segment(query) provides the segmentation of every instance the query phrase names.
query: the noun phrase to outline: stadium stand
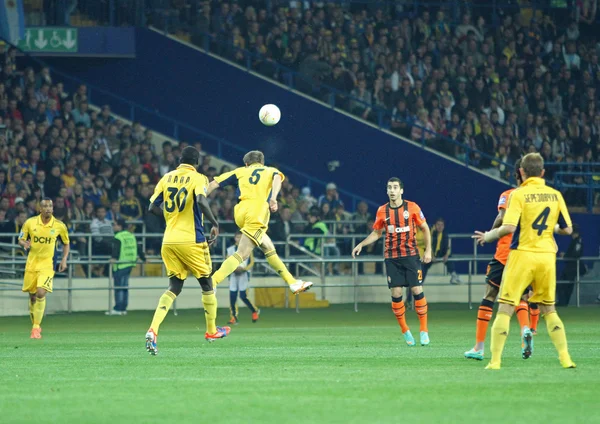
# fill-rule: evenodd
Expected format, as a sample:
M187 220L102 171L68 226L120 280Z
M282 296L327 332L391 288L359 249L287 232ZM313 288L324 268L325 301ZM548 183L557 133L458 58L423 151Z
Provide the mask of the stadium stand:
M176 10L159 1L150 15L150 22L217 54L405 137L411 138L458 160L469 163L496 177L510 180L514 161L525 152L539 151L550 164L548 178L567 188L567 200L571 205L584 207L587 203L585 192L578 187L599 184L600 116L598 109L598 88L600 68L593 24L596 20L596 1L579 2L572 8L557 3L545 8L525 2L503 4L502 9L475 2L450 2L443 8L439 3L417 2L272 2L254 1L215 2L182 1ZM596 186L593 203L600 204L600 194Z
M403 136L421 142L459 160L473 163L493 176L509 179L514 160L525 152L539 150L549 162L556 162L564 183L583 186L599 180L600 114L597 110L597 87L600 77L596 39L589 29L596 10L582 10L570 20L559 19L555 10L545 14L523 7L494 16L484 9L466 8L373 7L355 3L281 2L242 1L238 2L181 1L177 9L165 9L165 2L156 1L147 13L150 24L160 26L166 14L172 31L236 63L247 64L260 73L287 84L292 77L297 89ZM1 126L0 215L2 228L17 233L25 218L34 214L42 195L55 199L56 216L66 222L71 231L91 231L100 206L107 209L107 219L126 218L139 230L144 225L149 232L160 232L162 223L146 213L148 200L159 177L176 166L178 154L187 142L165 142L138 123L130 123L112 114L109 105L88 106L86 86L68 94L46 67L17 69L16 50L0 45L0 108ZM296 232L306 231L310 207L317 205L332 234L364 234L373 219L363 205L349 212L328 193L314 193L285 181L280 203L291 217ZM235 198L233 190L214 193L210 203L221 220L231 220ZM94 25L104 12L93 9L94 2L81 1L73 20L82 25ZM205 153L201 171L211 178L231 168ZM324 241L325 254L347 254L350 246L345 242ZM587 205L584 190L568 189L566 202L575 206ZM84 258L91 249L84 238L74 240L75 250ZM132 22L134 14L122 13L123 23ZM157 243L148 242L149 254L157 253ZM91 247L93 253L102 253L101 244ZM596 188L594 202L599 205L600 195Z

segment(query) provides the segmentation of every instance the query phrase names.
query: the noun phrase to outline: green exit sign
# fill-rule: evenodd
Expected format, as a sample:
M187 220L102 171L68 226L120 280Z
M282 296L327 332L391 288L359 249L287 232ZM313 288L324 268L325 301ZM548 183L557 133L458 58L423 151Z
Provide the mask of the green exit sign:
M18 46L23 51L36 53L40 52L49 53L77 53L78 49L78 30L74 28L38 27L36 28L26 28L24 39L19 41Z

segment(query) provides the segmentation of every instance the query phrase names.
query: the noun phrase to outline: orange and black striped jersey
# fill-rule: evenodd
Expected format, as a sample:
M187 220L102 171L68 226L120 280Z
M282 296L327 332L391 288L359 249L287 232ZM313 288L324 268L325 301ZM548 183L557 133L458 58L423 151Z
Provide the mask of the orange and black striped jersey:
M385 237L384 258L394 258L418 256L419 254L416 238L417 230L426 220L420 208L416 203L404 200L400 206L395 208L391 207L389 203L380 207L377 212L376 219L372 229L379 231L385 231Z
M495 254L494 258L504 265L506 265L510 251L510 246L512 238L512 234L508 234L498 240ZM503 209L506 210L506 209L510 195L515 189L511 188L511 189L504 191L501 195L499 199L498 206L498 212Z

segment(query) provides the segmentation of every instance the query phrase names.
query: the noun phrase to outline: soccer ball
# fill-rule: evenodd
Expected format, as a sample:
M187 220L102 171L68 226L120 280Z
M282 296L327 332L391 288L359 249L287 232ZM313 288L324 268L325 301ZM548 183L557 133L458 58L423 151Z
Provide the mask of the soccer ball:
M259 114L259 121L266 126L272 126L276 125L279 121L281 117L281 113L279 108L273 104L266 104L260 109Z

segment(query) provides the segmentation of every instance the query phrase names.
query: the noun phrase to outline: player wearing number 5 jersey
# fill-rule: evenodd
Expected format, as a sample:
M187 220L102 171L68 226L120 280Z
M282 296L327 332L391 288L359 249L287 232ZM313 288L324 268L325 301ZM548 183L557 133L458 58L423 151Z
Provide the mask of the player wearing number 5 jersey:
M164 175L158 183L150 200L149 211L157 215L164 215L166 226L162 244L161 253L169 278L169 288L161 297L150 327L146 335L146 349L155 356L157 352L157 337L160 326L172 304L181 291L189 272L191 272L201 285L207 330L204 338L209 341L225 337L229 333L230 327L216 327L217 301L210 276L212 271L209 246L218 235L218 223L209 206L206 197L208 182L207 177L197 172L200 155L194 147L188 146L182 150L180 164L177 169ZM212 223L211 240L207 240L204 230L204 216Z
M216 177L209 185L208 194L221 186L233 185L238 187L239 203L235 206L234 213L235 222L243 234L237 250L234 254L227 258L213 276L214 283L218 284L224 280L238 268L250 255L255 246L260 247L264 254L270 266L281 276L295 294L308 290L314 283L295 279L285 266L277 254L273 243L267 233L270 213L278 211L277 197L280 191L285 176L276 168L265 166L264 155L261 151L251 151L245 155L243 159L245 166Z
M67 228L64 223L53 217L53 203L51 199L45 197L40 203L40 215L28 219L23 225L18 242L28 253L22 290L30 295L29 307L32 324L31 339L41 339L41 326L46 304L46 293L52 292L55 269L56 247L57 239L60 238L63 244L63 256L58 268L59 272L63 272L67 267L67 260L70 246Z
M546 322L548 332L558 352L561 365L565 368L576 368L568 352L564 325L555 310L556 266L556 254L557 248L553 233L568 235L572 233L572 224L567 208L561 193L547 186L544 180L544 161L541 155L533 152L523 157L519 171L523 181L522 185L511 193L502 226L485 233L475 232L474 238L481 244L494 241L512 232L511 248L499 291L499 309L492 328L491 350L492 357L487 369L500 369L502 352L508 335L510 319L524 290L531 284L533 293L529 301L538 304ZM526 340L524 335L524 344L532 341Z

